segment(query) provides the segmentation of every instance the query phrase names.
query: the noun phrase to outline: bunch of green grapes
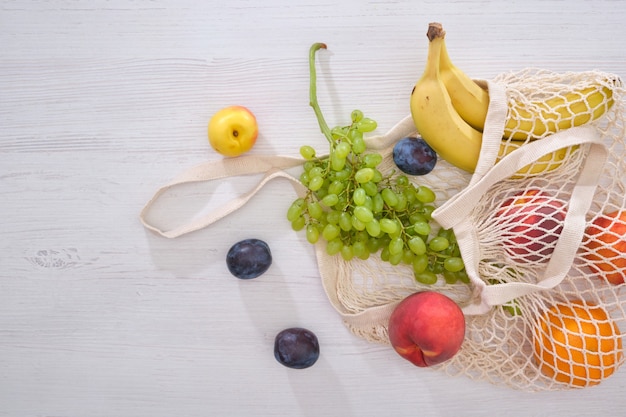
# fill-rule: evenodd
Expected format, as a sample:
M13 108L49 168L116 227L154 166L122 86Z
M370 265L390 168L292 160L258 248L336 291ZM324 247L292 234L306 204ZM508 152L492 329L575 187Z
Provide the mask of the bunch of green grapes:
M307 195L292 202L287 212L287 218L295 231L305 230L307 240L314 245L322 239L326 242L326 250L329 255L341 255L346 261L355 258L366 260L373 254L379 253L382 260L394 265L404 264L411 265L417 281L426 284L434 284L438 279L438 275L443 275L447 283L469 282L453 231L441 228L434 230L436 225L431 215L435 208L436 194L428 187L423 185L415 186L405 175L392 172L385 175L378 169L384 158L379 153L367 151L363 135L376 129L377 123L358 110L352 111L350 124L329 129L318 106L315 88L314 52L326 46L317 43L311 47L310 61L311 81L310 103L315 111L322 132L329 142L329 154L319 157L314 148L307 145L301 147L300 152L305 161L300 180L308 189Z
M300 180L308 189L306 196L295 200L287 210L287 217L295 231L305 230L307 240L314 245L322 238L326 243L326 250L329 255L340 255L347 261L355 257L365 260L372 254L380 252L381 259L393 265L404 263L412 266L417 281L426 284L434 284L442 273L448 283L467 280L462 259L452 231L443 229L433 232L431 214L434 210L435 192L423 185L417 186L410 182L406 175L384 175L378 168L384 158L377 152L366 152L363 134L376 129L376 122L363 116L362 111L354 110L351 125L331 129L332 140L328 156L318 158L314 149L307 145L301 147L300 153L306 160Z

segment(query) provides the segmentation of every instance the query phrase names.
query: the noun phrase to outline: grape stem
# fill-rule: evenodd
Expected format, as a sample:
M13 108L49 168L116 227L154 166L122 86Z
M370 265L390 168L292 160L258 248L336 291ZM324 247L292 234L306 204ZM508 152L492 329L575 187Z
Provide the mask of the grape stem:
M327 47L325 43L314 43L311 47L309 53L310 86L309 103L314 110L321 132L332 146L333 141L331 131L324 118L318 103L317 97L316 82L315 53L320 49L326 49Z

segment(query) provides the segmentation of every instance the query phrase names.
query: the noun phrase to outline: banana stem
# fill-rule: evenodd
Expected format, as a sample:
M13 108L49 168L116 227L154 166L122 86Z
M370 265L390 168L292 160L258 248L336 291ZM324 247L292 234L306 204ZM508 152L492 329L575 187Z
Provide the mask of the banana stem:
M315 53L320 49L326 49L326 44L322 43L316 43L311 46L309 53L310 86L309 103L315 113L320 129L330 144L333 143L331 131L326 122L319 106L317 98L316 85L315 55Z

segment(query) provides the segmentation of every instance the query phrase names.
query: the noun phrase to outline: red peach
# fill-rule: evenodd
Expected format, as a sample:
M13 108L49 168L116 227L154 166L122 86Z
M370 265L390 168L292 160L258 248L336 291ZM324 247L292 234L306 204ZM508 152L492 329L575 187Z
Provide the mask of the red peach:
M626 211L615 211L601 216L594 219L590 225L586 228L584 247L589 251L584 254L584 258L588 261L591 270L604 276L609 283L616 284L621 284L625 282L626 270Z
M465 318L461 309L454 301L445 295L432 291L425 291L412 294L401 301L391 314L388 326L389 339L392 346L398 354L418 367L424 367L436 365L453 357L459 350L463 342L465 334Z
M548 260L553 251L562 229L565 218L565 207L557 200L551 198L548 194L535 190L528 190L505 201L498 212L500 218L499 223L502 227L503 243L507 252L514 260L524 262L544 262Z

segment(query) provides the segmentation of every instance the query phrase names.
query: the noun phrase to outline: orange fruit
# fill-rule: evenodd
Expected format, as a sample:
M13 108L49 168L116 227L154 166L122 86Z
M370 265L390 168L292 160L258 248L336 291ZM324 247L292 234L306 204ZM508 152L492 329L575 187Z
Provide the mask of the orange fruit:
M626 272L626 211L617 211L599 216L587 227L586 232L587 239L583 243L589 251L584 256L588 263L589 268L595 272L603 275L608 282L617 285L625 282Z
M534 331L534 356L542 373L557 381L579 387L597 385L604 379L612 375L621 364L623 359L622 343L620 331L603 307L589 303L576 302L553 305L541 316Z

